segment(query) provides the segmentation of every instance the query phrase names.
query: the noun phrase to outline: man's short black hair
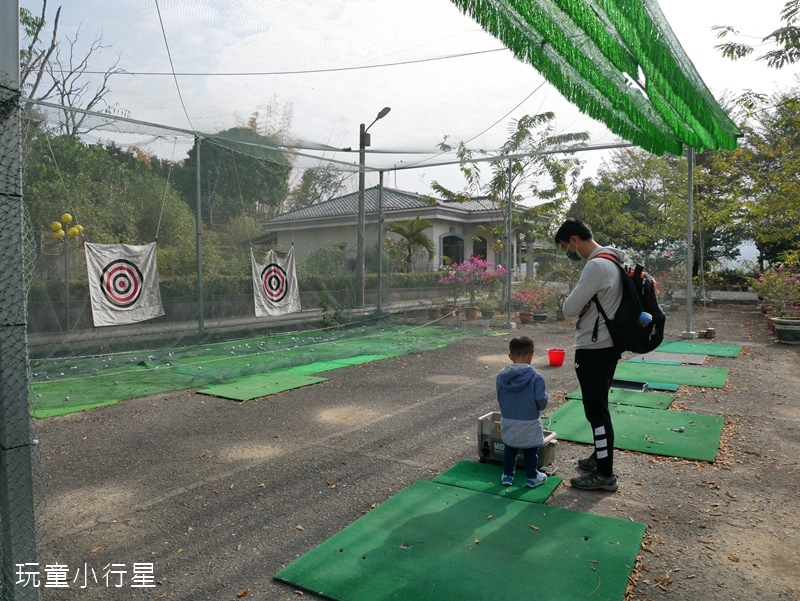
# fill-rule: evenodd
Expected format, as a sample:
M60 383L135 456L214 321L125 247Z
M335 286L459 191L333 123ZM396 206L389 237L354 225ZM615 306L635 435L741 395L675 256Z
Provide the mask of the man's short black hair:
M515 357L521 357L534 352L534 343L532 339L527 336L520 336L512 338L509 344L509 354Z
M593 233L590 227L583 220L576 218L568 218L561 225L555 235L555 242L557 245L563 242L567 242L571 236L577 235L582 240L591 240L593 237Z

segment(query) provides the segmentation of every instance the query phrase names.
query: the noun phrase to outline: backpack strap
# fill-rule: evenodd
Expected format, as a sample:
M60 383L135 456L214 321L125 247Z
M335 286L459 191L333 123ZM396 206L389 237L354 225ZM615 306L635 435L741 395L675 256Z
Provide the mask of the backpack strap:
M602 316L606 324L610 322L609 318L603 309L599 301L597 294L595 294L591 299L596 305L599 314L595 322L592 335L592 342L596 342L598 337L599 323L600 316ZM622 264L616 256L610 253L600 253L591 259L601 257L609 260L616 264L619 268L625 270Z

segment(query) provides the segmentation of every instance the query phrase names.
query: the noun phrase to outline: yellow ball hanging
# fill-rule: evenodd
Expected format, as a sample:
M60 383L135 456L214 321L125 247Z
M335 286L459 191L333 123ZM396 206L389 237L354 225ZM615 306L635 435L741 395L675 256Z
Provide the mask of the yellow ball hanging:
M63 213L61 217L61 221L66 224L68 224L72 222L73 218L70 213Z
M74 227L78 229L79 234L82 234L84 230L83 226L79 224L76 224Z
M73 226L67 230L67 234L71 237L75 237L79 235L80 233L78 229L78 228Z
M57 230L59 231L54 232L54 234L55 238L60 239L64 238L65 234L64 230L62 229Z
M54 233L63 228L59 221L55 221L50 224L50 228Z

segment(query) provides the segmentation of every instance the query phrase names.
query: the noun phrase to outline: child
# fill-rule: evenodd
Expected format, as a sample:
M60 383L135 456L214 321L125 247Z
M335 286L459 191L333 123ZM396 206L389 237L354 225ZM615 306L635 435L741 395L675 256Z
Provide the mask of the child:
M530 364L534 354L534 344L531 338L524 336L512 338L509 344L509 357L512 362L501 370L496 379L497 398L501 413L501 436L505 447L504 454L502 482L503 486L512 486L517 456L520 449L523 453L526 475L526 485L532 489L546 482L548 476L538 470L538 448L544 444L544 436L540 415L540 411L545 409L548 399L544 378Z

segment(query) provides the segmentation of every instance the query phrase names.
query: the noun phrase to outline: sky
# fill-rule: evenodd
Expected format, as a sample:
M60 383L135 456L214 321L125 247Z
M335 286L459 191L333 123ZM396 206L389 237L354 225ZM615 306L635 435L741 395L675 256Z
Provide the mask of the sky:
M371 124L381 107L391 107L389 115L371 126L372 144L366 165L376 169L406 168L386 173L384 185L427 194L434 179L455 190L465 185L456 166L435 166L438 144L446 138L451 142L466 141L471 148L496 149L507 139L510 121L525 114L554 111L559 131L589 131L592 145L612 144L619 140L600 123L593 121L564 99L531 66L515 60L504 46L447 0L166 0L86 0L63 3L61 35L79 33L79 47L102 35L104 47L93 56L92 68L102 71L119 57L119 66L130 74L113 77L108 102L140 120L210 133L242 124L255 110L264 114L270 104L291 111L291 135L300 139L337 148L358 148L359 123ZM718 99L748 89L769 93L792 86L796 69L774 70L749 58L733 64L718 53L712 25L731 25L742 33L741 41L756 43L779 25L779 14L785 0L766 0L756 3L721 0L661 0L660 7L707 86ZM134 142L167 158L183 158L190 143L142 138ZM587 151L578 155L587 162L583 175L592 176L610 151ZM357 152L326 155L348 164L358 164ZM21 0L21 5L38 14L41 1ZM378 174L367 173L367 186L378 184ZM301 158L297 164L313 165L319 162ZM350 190L357 186L355 174L348 183Z

